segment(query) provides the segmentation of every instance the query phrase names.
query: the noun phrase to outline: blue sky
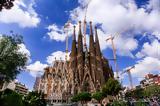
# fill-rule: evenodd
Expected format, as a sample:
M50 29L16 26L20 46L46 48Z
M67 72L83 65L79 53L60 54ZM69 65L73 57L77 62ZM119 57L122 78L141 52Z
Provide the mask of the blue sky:
M115 1L111 0L91 0L91 1L88 7L87 16L87 22L92 21L94 26L100 24L98 32L100 41L100 43L103 55L107 58L113 58L112 52L111 41L106 42L105 40L110 34L115 35L116 32L120 35L114 39L114 40L117 51L117 57L118 69L121 71L131 66L135 65L136 67L133 71L133 77L135 85L139 83L138 80L148 73L159 73L160 67L160 26L158 24L160 17L160 0L119 0ZM43 72L43 68L49 65L53 62L55 57L64 59L65 43L65 36L66 36L63 32L63 27L68 20L71 20L71 25L76 24L80 20L82 21L84 18L84 8L81 7L85 6L88 2L88 0L20 0L15 2L15 6L10 10L3 10L0 14L0 34L9 34L10 30L12 30L16 33L23 35L24 40L25 44L22 48L22 51L27 52L30 59L30 61L28 62L26 71L22 72L18 75L17 79L31 89L32 89L36 76ZM129 85L128 80L128 75L126 74L122 76L122 80L124 85ZM69 43L69 49L71 46L71 33L72 28L70 28ZM110 62L114 70L114 65L111 60Z

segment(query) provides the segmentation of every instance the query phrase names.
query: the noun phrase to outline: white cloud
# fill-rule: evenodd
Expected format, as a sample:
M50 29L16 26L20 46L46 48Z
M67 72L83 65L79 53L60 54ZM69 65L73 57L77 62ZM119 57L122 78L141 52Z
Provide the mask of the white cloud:
M138 42L137 40L132 38L133 37L127 37L123 36L120 34L116 36L113 41L114 43L114 47L115 45L116 51L117 51L119 55L123 56L127 56L134 57L131 52L131 51L135 50L138 46ZM109 34L105 34L101 29L98 29L98 33L99 39L100 43L99 41L102 50L103 50L109 47L110 48L112 48L112 45L111 40L106 41L106 39L111 37L111 34L107 33ZM113 34L112 36L114 36Z
M68 28L60 27L59 27L55 24L49 25L47 28L49 32L46 34L48 34L50 39L52 40L61 41L62 42L66 40L66 36L68 35L68 37L72 36L73 32L73 24L70 23ZM77 26L76 28L78 28ZM77 29L76 31L78 31Z
M28 57L28 63L32 62L31 61L31 57L30 59L31 56L31 53L30 52L26 47L24 44L20 44L18 45L19 47L19 52L23 53L24 54Z
M150 45L148 42L144 43L144 44L141 51L136 54L136 55L138 58L142 58L147 56L152 57L159 59L160 59L160 42L158 40L154 40Z
M23 53L24 54L25 54L30 57L31 56L30 52L26 47L24 44L19 44L18 46L20 47L19 52Z
M50 31L47 33L49 35L50 39L58 41L65 41L66 35L63 30L63 28L58 28L58 26L54 24L53 25L49 25L47 29Z
M154 37L160 38L156 35L160 33L160 26L159 22L160 16L160 11L157 10L157 8L158 7L154 8L157 2L154 2L157 0L153 0L147 4L148 8L138 8L134 0L92 0L89 5L88 7L87 14L87 20L89 21L93 21L94 25L98 23L101 24L101 30L99 30L99 35L100 43L102 50L107 48L107 46L111 48L111 44L106 44L105 40L108 36L108 34L118 33L122 35L115 39L115 45L117 49L119 55L125 56L129 56L134 57L132 53L132 51L136 50L138 47L138 42L134 37L138 34L143 34L144 32L155 33L156 31L156 34L152 34L151 36L156 36ZM83 6L86 5L88 0L79 0L80 6L75 9L71 12L71 19L75 21L82 20L83 20L84 16L84 10ZM146 12L149 10L150 8L150 12Z
M149 0L149 4L147 6L148 9L151 9L159 11L160 9L160 1L158 0Z
M140 78L145 76L146 74L151 73L158 73L160 70L160 59L155 58L151 57L146 57L143 59L138 61L135 65L135 69L132 69L131 72L133 77L137 77L138 78L139 77Z
M64 42L66 39L67 34L69 38L70 37L73 35L73 26L75 26L76 38L77 39L78 39L79 25L78 21L77 24L74 24L70 22L69 25L69 27L68 28L64 28L65 25L67 24L66 22L64 26L59 27L58 25L54 24L48 26L47 28L48 30L47 35L49 35L49 38L52 40ZM83 27L81 28L83 31ZM83 25L84 24L81 25L82 27Z
M160 32L156 31L151 34L153 35L158 39L160 39Z
M46 61L47 61L48 64L54 64L52 63L56 60L54 59L59 60L65 60L65 57L66 53L61 51L55 51L57 52L53 52L50 56L48 56ZM69 53L67 54L69 55ZM67 57L69 58L69 56Z
M138 84L139 86L139 81L141 81L141 80L145 78L143 77L149 73L156 74L158 74L160 70L160 59L155 58L151 57L146 57L136 62L135 66L136 67L130 70L134 86ZM130 85L130 83L128 81L128 75L126 72L124 75L123 73L121 77L119 77L123 80L124 78L125 82L124 81L125 85L131 86ZM124 69L125 70L131 68L131 66Z
M48 65L47 64L43 64L39 61L36 61L36 62L27 66L27 70L29 70L30 74L34 77L41 75L44 73L44 67L45 69Z
M9 24L10 23L15 23L19 25L21 27L36 27L40 22L40 17L39 19L38 15L33 8L34 2L33 0L27 5L25 4L23 0L16 0L13 7L9 10L3 9L0 13L0 22L3 23Z

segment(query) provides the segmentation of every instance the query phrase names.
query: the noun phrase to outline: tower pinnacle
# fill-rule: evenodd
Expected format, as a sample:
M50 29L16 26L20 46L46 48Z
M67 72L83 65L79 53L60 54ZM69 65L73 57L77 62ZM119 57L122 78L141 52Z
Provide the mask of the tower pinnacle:
M96 62L95 58L96 60L95 56L96 57L95 53L94 40L93 35L92 22L90 22L90 35L89 46L90 60L90 64L91 70L92 78L95 83L96 79L95 76L96 68Z
M99 75L95 77L100 81L100 84L104 84L105 78L104 80L103 74L104 76L103 69L102 56L100 48L98 36L97 31L97 27L95 27L95 45L96 59L96 64L97 72L96 76L97 74Z
M78 43L77 47L78 45L77 50L77 62L79 75L80 85L82 82L84 74L84 69L83 71L84 65L84 60L83 47L82 33L81 30L81 21L79 21L79 28L78 39Z
M73 36L72 40L76 40L75 28L77 26L74 25L73 27L74 31L73 32Z
M86 20L84 20L83 33L84 46L85 49L86 47L86 24L87 24Z
M93 35L92 23L90 20L90 35Z

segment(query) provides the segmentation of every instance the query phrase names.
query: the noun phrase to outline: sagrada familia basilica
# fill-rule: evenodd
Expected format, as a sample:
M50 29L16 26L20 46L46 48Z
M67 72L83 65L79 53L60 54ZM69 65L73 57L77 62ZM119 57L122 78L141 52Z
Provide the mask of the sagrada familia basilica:
M74 28L72 39L72 43L71 52L69 56L69 59L65 61L61 60L55 60L53 66L46 67L44 70L45 70L44 75L36 79L35 88L35 90L39 91L44 93L47 100L51 100L54 102L58 100L58 102L63 101L67 101L69 97L70 97L80 92L85 92L83 91L90 92L95 92L100 90L103 85L108 79L109 78L114 76L113 71L109 64L108 60L103 56L101 51L96 26L94 29L95 31L93 32L92 24L90 21L89 47L85 46L84 47L83 39L83 35L81 29L81 22L79 22L79 25L78 40L76 40L76 36L75 25Z

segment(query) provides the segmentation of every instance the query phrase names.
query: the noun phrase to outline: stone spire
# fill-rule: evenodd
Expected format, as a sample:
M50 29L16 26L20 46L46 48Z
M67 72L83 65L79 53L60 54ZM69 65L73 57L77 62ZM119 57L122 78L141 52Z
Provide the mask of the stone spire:
M76 68L75 64L76 66L77 54L76 41L75 27L74 25L74 29L72 41L72 45L71 56L70 54L71 58L71 62L74 61L76 61L72 64L74 64L74 68ZM72 66L71 68L73 68Z
M86 27L87 23L85 19L84 21L84 25L83 28L84 26L83 32L83 36L84 44L84 48L85 50L87 46L86 45Z
M97 30L97 27L95 27L95 44L96 52L96 56L102 57L101 56L101 52L99 42Z
M92 76L90 64L90 59L89 61L90 57L89 59L89 53L86 45L84 45L84 74L82 84L83 88L82 86L82 91L84 91L89 92L90 90L93 91L94 89L94 85ZM85 28L84 30L86 30Z
M78 70L79 76L80 84L82 83L84 72L84 68L83 70L84 65L84 61L83 57L84 59L83 46L82 34L81 27L81 21L79 21L79 27L78 40L78 47L77 54L78 52L77 59Z
M89 47L90 59L91 73L92 78L94 82L96 81L95 77L96 67L96 62L95 58L96 60L95 55L94 41L93 35L92 22L90 22L90 36Z
M98 36L97 31L97 27L95 27L95 45L96 59L96 69L97 69L96 73L97 71L96 76L96 80L100 81L100 84L104 84L103 70L102 56L100 48Z
M71 73L73 77L73 83L74 87L73 85L74 88L76 84L80 83L79 82L79 77L78 79L79 75L78 77L77 63L77 53L76 40L75 27L74 25L74 29L72 39L72 48L70 58L70 67L72 71ZM75 92L76 94L77 89L75 88L74 94Z
M71 56L74 57L77 55L76 40L75 27L74 25L74 28L72 40L72 45Z
M81 21L79 21L79 27L78 40L78 53L83 53L83 45L82 36L81 25Z

